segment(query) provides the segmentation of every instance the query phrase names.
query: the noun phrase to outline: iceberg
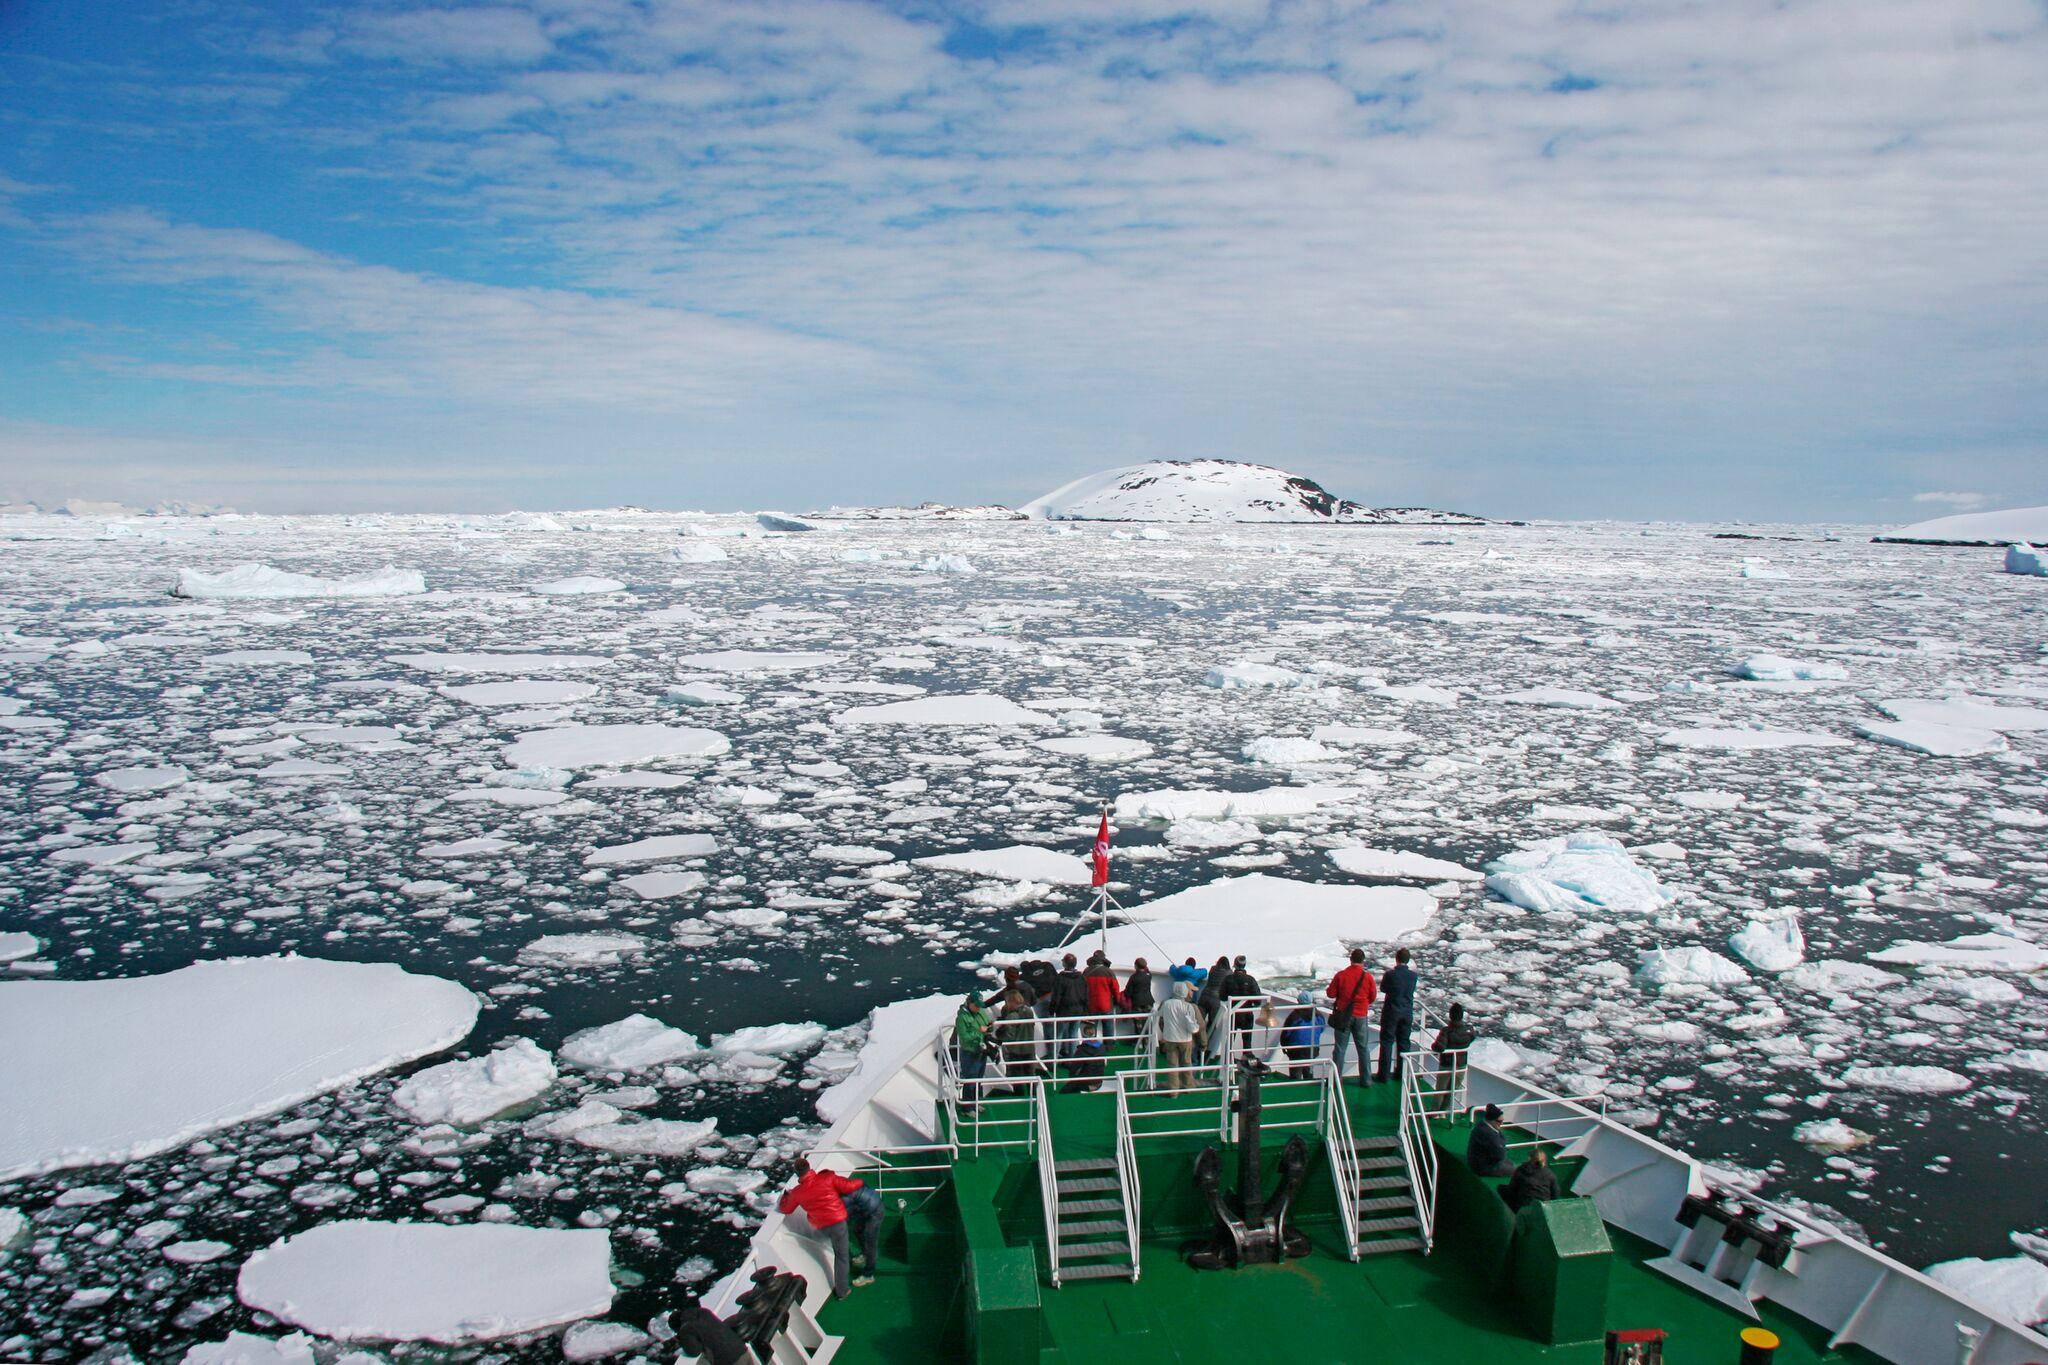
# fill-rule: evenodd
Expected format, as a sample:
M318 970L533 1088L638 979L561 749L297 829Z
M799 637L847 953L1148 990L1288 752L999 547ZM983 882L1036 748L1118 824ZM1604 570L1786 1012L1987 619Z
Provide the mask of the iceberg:
M2048 577L2048 552L2032 544L2016 543L2007 547L2003 563L2004 571L2009 574L2028 576Z
M1606 835L1585 831L1534 843L1486 864L1488 890L1517 905L1540 912L1604 910L1630 914L1652 914L1676 898L1616 840Z
M1688 946L1675 948L1650 950L1640 955L1636 975L1644 984L1654 986L1681 985L1730 985L1748 982L1749 976L1739 965L1703 947Z
M1773 973L1787 971L1799 965L1804 959L1805 942L1797 919L1791 915L1776 920L1754 921L1729 939L1730 947L1736 954L1759 970Z
M528 1038L516 1038L482 1056L443 1063L415 1073L393 1092L392 1105L420 1124L449 1124L461 1127L472 1126L541 1096L557 1081L557 1069L548 1054Z
M633 1014L610 1024L577 1032L563 1042L558 1052L564 1062L592 1071L639 1071L662 1065L699 1052L702 1047L694 1036L644 1014Z

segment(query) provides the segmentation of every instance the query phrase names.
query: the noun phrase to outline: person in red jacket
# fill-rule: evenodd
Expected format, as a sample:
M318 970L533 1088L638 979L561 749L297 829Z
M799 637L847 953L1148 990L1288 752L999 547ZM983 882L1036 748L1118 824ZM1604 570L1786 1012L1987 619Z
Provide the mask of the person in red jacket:
M1332 1003L1330 1024L1334 1039L1334 1069L1340 1085L1347 1051L1354 1043L1357 1049L1359 1085L1370 1085L1369 1011L1378 994L1377 982L1365 963L1364 950L1354 949L1350 955L1350 964L1336 975L1326 992Z
M777 1210L786 1216L801 1208L813 1228L825 1236L832 1250L834 1298L843 1299L851 1293L849 1219L856 1220L862 1240L864 1271L857 1284L870 1284L878 1260L881 1214L879 1197L861 1181L824 1168L812 1168L806 1160L798 1160L798 1183L780 1197Z
M1108 957L1098 949L1091 956L1083 977L1087 993L1087 1013L1096 1016L1109 1016L1123 1013L1128 1007L1128 1002ZM1097 1027L1104 1037L1112 1037L1110 1020L1097 1019Z

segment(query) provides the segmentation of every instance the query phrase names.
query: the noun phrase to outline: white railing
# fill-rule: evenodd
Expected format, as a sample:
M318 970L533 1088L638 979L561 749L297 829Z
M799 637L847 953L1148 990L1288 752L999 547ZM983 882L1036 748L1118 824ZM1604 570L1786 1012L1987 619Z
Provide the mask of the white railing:
M1124 1209L1127 1248L1131 1264L1130 1277L1133 1283L1139 1279L1139 1241L1141 1186L1123 1079L1119 1076L1115 1084L1116 1122L1116 1159Z
M1504 1144L1510 1149L1567 1143L1598 1125L1606 1117L1607 1097L1603 1094L1586 1094L1574 1096L1556 1096L1510 1102L1499 1106L1503 1112L1503 1127L1513 1127L1529 1132L1531 1137ZM1572 1130L1562 1136L1553 1133L1546 1135L1545 1128L1563 1125ZM1482 1106L1473 1106L1465 1113L1468 1121Z
M906 1173L925 1183L892 1184L885 1190L879 1177L874 1186L880 1194L920 1194L933 1192L945 1183L940 1173L949 1173L958 1149L954 1142L930 1144L862 1147L828 1145L812 1148L805 1157L814 1165L836 1158L850 1169L845 1173L853 1175ZM898 1162L888 1159L895 1157L914 1157L920 1160Z
M1349 1257L1354 1262L1360 1259L1357 1205L1362 1169L1359 1163L1341 1075L1337 1075L1331 1065L1324 1092L1323 1125L1325 1147L1330 1161Z
M1401 1085L1398 1133L1411 1188L1423 1254L1429 1254L1433 1248L1433 1232L1438 1183L1438 1169L1435 1145L1429 1130L1430 1113L1422 1089L1422 1064L1428 1053L1412 1050L1401 1056Z
M1057 1164L1051 1134L1047 1107L1041 1090L1034 1091L1037 1101L1033 1107L1034 1136L1051 1281L1054 1289L1060 1286L1059 1198Z

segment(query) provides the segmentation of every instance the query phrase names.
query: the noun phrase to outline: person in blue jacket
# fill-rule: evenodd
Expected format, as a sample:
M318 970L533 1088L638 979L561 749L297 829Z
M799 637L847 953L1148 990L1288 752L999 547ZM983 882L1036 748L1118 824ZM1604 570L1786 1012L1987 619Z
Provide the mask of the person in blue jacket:
M1402 1054L1410 1050L1418 975L1409 964L1412 955L1407 948L1397 950L1395 964L1381 978L1380 1042L1376 1080L1382 1082L1401 1077Z

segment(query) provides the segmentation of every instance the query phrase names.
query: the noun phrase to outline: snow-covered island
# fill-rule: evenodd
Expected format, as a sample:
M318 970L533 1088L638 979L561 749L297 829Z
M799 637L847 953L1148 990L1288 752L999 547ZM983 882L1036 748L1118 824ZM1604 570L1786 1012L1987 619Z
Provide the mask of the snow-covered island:
M1481 525L1485 519L1465 514L1413 507L1373 507L1337 497L1311 479L1269 466L1219 459L1153 461L1104 471L1067 483L1019 509L1028 518L1055 521L1114 521L1118 522Z
M2001 546L2013 544L2039 545L2048 542L2048 505L1949 515L1920 522L1873 537L1873 542L1959 546Z

